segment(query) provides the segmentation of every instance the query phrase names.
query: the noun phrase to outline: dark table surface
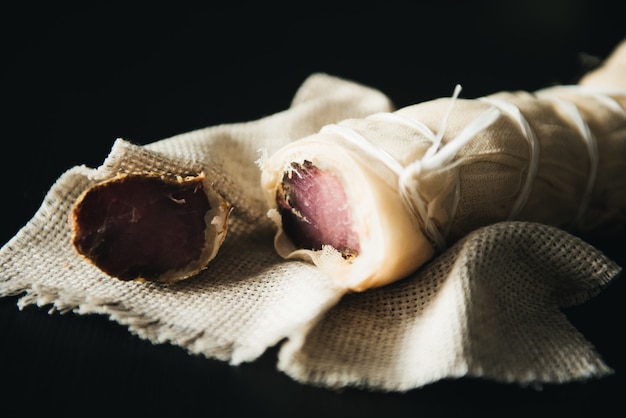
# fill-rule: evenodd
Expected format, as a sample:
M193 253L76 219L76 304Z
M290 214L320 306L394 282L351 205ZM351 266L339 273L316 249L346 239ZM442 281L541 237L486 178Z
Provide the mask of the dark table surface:
M155 3L145 8L91 1L73 9L49 2L37 7L31 3L5 8L2 41L2 142L1 163L3 220L0 224L0 240L3 245L33 216L50 186L67 168L77 165L99 166L117 136L143 144L202 127L253 120L286 109L301 81L318 70L372 86L387 94L398 107L450 95L456 83L463 84L462 97L472 98L502 90L534 90L557 83L572 83L613 49L626 35L623 17L615 8L618 2L595 0L541 2L447 1L406 5L386 2L340 7L338 3L316 3L278 7L243 2L219 6ZM130 334L127 329L103 316L49 313L46 307L17 308L18 297L0 298L0 408L28 412L79 415L133 413L186 416L335 416L348 417L482 415L588 416L592 411L624 410L624 281L620 279L595 298L566 312L571 321L596 348L616 374L600 380L529 388L477 379L446 380L404 393L380 393L351 389L335 392L299 384L275 370L276 351L270 350L256 362L235 367L222 362L191 355L177 346L155 345ZM626 265L625 237L594 243L621 265Z

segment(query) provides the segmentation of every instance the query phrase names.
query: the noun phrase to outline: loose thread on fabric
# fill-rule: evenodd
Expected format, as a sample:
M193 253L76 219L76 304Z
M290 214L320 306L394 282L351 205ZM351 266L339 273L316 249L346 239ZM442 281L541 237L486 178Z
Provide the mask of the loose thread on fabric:
M428 159L434 156L435 153L440 149L449 118L462 89L461 85L457 84L452 94L450 103L440 123L438 131L436 135L435 139L432 144L427 150L422 159Z

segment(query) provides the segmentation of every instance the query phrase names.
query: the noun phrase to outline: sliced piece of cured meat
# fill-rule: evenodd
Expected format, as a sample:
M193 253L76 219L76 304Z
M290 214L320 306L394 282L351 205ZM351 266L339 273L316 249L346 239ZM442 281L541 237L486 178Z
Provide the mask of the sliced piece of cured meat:
M119 176L95 185L84 192L76 202L73 212L73 244L76 250L108 275L124 280L135 280L174 282L186 278L205 268L214 256L225 237L230 207L219 195L212 191L204 175L166 177L146 174L132 174Z

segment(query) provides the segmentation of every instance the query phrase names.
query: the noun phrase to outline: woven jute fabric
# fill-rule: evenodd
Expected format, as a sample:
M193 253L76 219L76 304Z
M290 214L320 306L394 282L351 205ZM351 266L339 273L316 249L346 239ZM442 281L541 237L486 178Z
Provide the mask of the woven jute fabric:
M586 301L619 275L621 268L594 247L558 228L527 222L502 222L471 232L410 277L384 287L360 293L347 293L310 263L279 258L273 247L274 225L267 218L259 183L259 148L270 154L292 140L314 133L327 124L393 110L389 99L377 90L324 74L315 74L303 82L288 110L255 121L210 127L139 146L118 138L100 168L75 167L62 174L50 189L37 213L0 251L0 296L20 295L18 307L34 304L55 311L105 315L128 327L129 331L156 344L173 343L191 352L237 364L254 361L269 348L279 345L277 368L300 382L330 387L360 386L375 390L404 391L449 377L480 376L503 382L531 383L564 382L603 376L613 372L590 343L567 320L560 308ZM79 195L91 186L118 173L139 171L181 174L203 171L214 180L214 187L234 205L227 237L216 258L199 275L175 284L125 282L109 277L77 254L71 243L70 211Z

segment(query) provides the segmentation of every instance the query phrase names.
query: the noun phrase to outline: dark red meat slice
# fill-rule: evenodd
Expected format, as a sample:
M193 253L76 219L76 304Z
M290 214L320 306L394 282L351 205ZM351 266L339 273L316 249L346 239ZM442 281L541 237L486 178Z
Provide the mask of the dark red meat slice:
M125 280L140 278L148 280L158 280L159 276L170 269L181 268L200 257L205 244L206 225L205 216L211 207L204 191L202 177L192 177L183 181L169 180L154 176L130 175L94 186L85 193L74 209L74 235L73 242L76 249L109 275Z

